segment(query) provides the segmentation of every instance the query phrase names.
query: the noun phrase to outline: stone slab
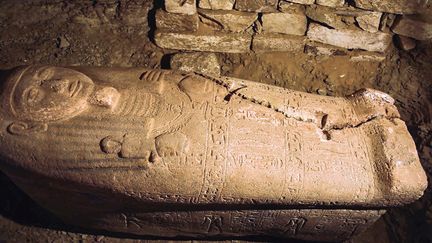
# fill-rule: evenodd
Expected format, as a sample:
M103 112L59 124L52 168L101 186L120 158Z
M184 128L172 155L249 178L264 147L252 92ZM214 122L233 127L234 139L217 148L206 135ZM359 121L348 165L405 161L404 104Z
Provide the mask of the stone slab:
M311 42L306 44L303 52L311 56L319 57L342 56L347 56L349 51L343 48L332 46L333 45L324 44L316 42Z
M307 28L307 20L306 15L302 14L280 13L266 13L261 16L263 31L269 33L277 33L304 36Z
M423 19L422 16L399 16L395 21L391 29L395 33L405 36L413 38L419 40L427 40L432 39L432 20L428 19Z
M276 34L258 34L253 37L252 46L252 50L257 53L264 52L286 52L303 51L305 42L305 38L303 37L290 35Z
M373 33L378 32L380 27L381 21L383 14L379 12L369 12L362 15L356 17L356 20L360 28L366 31Z
M196 72L210 75L215 76L220 76L221 72L219 63L218 58L215 53L199 52L186 52L184 53L178 53L172 56L170 60L170 67L173 69L182 71L187 72Z
M306 13L307 17L317 22L319 22L337 29L342 29L349 28L349 24L354 22L354 17L349 15L342 11L332 8L324 6L316 5L311 5L306 7Z
M243 32L248 28L252 26L258 17L257 13L244 12L231 10L232 11L224 10L199 10L200 19L202 23L213 29L218 30L222 30L232 32Z
M381 12L393 13L404 14L411 14L421 12L427 9L432 7L432 3L428 0L355 0L355 6L361 8Z
M278 0L236 0L235 7L236 10L250 12L276 12L277 10Z
M413 49L415 49L416 45L417 45L415 40L411 38L399 35L396 35L395 41L397 45L398 48L402 50L409 51Z
M360 30L352 30L344 29L338 30L325 27L318 24L311 24L307 33L307 36L310 40L345 48L350 49L360 49L370 51L379 52L383 52L387 49L390 44L392 40L392 35L382 32L372 33Z
M162 48L181 50L198 51L215 52L238 53L244 53L250 51L251 36L247 34L226 33L208 33L204 34L196 33L174 33L157 31L154 38L156 45Z
M314 4L315 2L315 0L287 0L285 1L295 3L307 5ZM281 0L283 1L285 0Z
M183 14L187 14L191 15L197 13L196 0L164 0L164 6L166 11L172 13Z
M316 4L322 5L324 6L336 8L336 7L340 7L344 6L345 2L345 0L316 0Z
M193 32L198 30L198 25L199 21L198 14L189 15L183 14L176 14L167 12L162 9L158 9L155 16L156 20L156 28L160 30L167 30L176 32L181 31L189 31Z
M284 1L280 1L278 6L278 10L281 12L285 13L298 14L305 14L305 5L294 3Z
M353 53L350 58L350 61L355 62L381 62L385 60L387 56L382 53L365 52L361 51L359 52Z
M199 8L205 9L218 10L231 10L234 8L235 0L198 0L198 4Z

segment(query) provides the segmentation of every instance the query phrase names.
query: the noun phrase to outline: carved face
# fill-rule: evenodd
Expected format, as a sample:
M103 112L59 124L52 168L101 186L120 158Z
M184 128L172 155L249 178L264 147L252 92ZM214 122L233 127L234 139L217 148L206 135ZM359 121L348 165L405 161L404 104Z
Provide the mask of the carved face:
M70 118L85 110L88 105L87 101L94 88L94 84L90 78L81 73L71 69L55 67L29 67L20 77L13 88L10 101L12 110L15 116L23 120L43 122L60 120Z

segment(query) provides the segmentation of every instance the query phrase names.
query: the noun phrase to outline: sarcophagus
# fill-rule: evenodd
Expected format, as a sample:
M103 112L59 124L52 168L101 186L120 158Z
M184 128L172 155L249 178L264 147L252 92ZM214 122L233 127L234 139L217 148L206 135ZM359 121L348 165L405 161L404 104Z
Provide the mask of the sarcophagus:
M421 196L427 184L425 174L419 162L415 145L390 96L378 91L366 89L347 97L324 97L227 77L210 77L200 74L130 68L107 68L27 66L15 70L2 81L0 132L1 169L21 188L37 202L68 223L90 228L144 235L197 237L216 236L224 237L262 235L310 240L316 239L332 241L346 239L359 232L379 218L387 207L402 205L413 201Z

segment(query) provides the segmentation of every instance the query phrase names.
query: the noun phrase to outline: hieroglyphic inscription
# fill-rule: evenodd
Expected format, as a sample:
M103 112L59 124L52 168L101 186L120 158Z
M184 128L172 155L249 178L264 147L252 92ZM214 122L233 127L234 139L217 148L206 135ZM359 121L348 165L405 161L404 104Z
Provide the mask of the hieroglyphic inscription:
M306 221L306 219L299 217L294 217L289 220L285 226L285 232L284 232L286 235L293 236L297 235L304 225Z
M284 128L285 140L284 153L286 162L285 165L285 172L284 188L283 193L281 196L282 199L286 199L295 200L299 197L302 190L304 182L305 166L303 162L303 140L302 134L295 129L293 129L295 126L297 121L289 118L285 119Z
M223 223L223 217L218 215L206 215L205 217L204 215L203 225L205 226L207 234L208 233L222 233L223 231L223 227L222 229Z
M228 155L227 149L229 136L228 132L229 118L232 114L232 110L223 100L223 94L217 94L221 91L216 91L212 100L208 107L206 114L206 117L208 121L207 142L204 175L204 181L198 198L199 202L205 202L214 201L220 198L222 188L224 183L225 177L226 166Z
M352 166L358 166L356 167L362 171L362 172L366 171L369 173L360 173L363 175L367 175L372 178L368 178L365 176L358 176L360 175L359 171L353 171L353 177L355 177L361 186L355 194L355 200L363 200L372 199L373 195L373 191L375 186L376 181L372 177L373 173L371 169L373 166L374 161L369 154L369 149L367 143L364 138L365 136L364 134L360 134L359 130L355 129L352 129L347 131L352 133L348 141L349 145L349 150L351 157L359 162ZM356 169L353 167L353 170Z

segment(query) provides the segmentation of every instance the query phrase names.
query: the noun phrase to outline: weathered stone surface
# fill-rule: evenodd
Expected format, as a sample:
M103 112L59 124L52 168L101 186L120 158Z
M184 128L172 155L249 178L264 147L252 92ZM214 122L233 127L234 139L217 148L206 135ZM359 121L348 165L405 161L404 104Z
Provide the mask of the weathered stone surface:
M217 10L232 10L234 6L235 0L199 0L199 8Z
M252 41L252 50L255 52L285 52L302 51L304 48L305 39L304 37L288 35L276 34L259 34L255 35Z
M382 214L385 208L409 203L419 198L427 186L427 177L420 164L415 145L390 96L377 90L365 89L347 97L323 97L239 79L138 68L106 68L34 66L25 66L14 70L1 82L4 88L0 94L0 142L1 170L35 201L68 223L111 231L168 237L177 236L194 237L213 236L224 237L262 235L310 240L342 241L368 226ZM362 208L357 210L343 208Z
M348 14L344 14L344 12L328 7L317 5L311 5L306 7L306 16L313 20L327 25L337 29L343 29L347 28L351 25L350 24L354 22L354 18L352 15Z
M287 0L285 1L295 3L307 5L314 4L315 2L315 0ZM280 0L283 1L285 0Z
M285 13L298 14L305 14L305 6L301 4L293 3L284 1L280 1L278 6L278 10Z
M165 9L167 12L181 14L187 14L191 15L197 13L196 0L164 0Z
M197 14L192 15L180 14L175 14L167 12L161 9L158 9L155 16L156 20L156 28L161 30L180 31L197 31L198 27L199 20Z
M236 0L235 7L235 9L240 11L255 12L276 12L277 10L278 0Z
M402 49L403 50L408 51L414 49L416 46L416 42L414 39L407 37L399 35L396 35L395 41L398 48Z
M311 56L326 56L324 57L333 56L344 56L348 55L348 50L347 50L343 48L332 46L333 45L324 44L316 42L306 43L304 50L304 54L305 53Z
M220 76L220 65L217 57L215 53L197 52L192 52L188 53L179 53L172 56L170 62L170 67L173 69L182 71L187 72L196 72L210 75L215 76Z
M316 24L311 24L307 33L307 36L310 40L332 45L341 47L349 49L361 49L370 51L383 52L387 49L393 37L389 34L380 32L376 33L370 33L365 31L355 30L347 30L349 29L341 30L332 29Z
M395 13L404 14L408 14L421 12L428 8L432 8L432 3L428 0L390 0L392 1L386 0L354 0L357 7L365 9L370 10L381 12Z
M355 53L350 57L350 61L355 62L381 62L385 60L386 58L386 56L385 55L381 53L365 52L357 52L359 53Z
M432 39L432 20L426 19L422 16L399 16L395 21L391 29L395 33L405 36L413 38L419 40L425 40Z
M232 32L240 32L244 31L248 28L253 25L253 23L257 20L258 14L254 13L235 11L227 11L221 10L217 11L213 10L199 10L200 17L202 22L212 28L218 30L224 30Z
M396 18L396 16L395 14L383 13L383 15L381 19L380 28L380 30L385 32L386 31L388 32L393 25L394 22Z
M360 28L361 28L366 31L373 33L378 32L379 30L380 25L381 21L382 13L378 12L371 12L360 16L356 17L356 20Z
M262 15L262 26L264 32L273 33L278 33L296 35L304 35L306 31L307 27L307 20L306 16L302 14L280 13L267 13Z
M317 4L321 5L335 8L336 7L340 7L344 6L345 2L345 0L316 0L316 4Z
M155 34L155 44L162 48L182 50L198 51L217 52L238 53L242 53L250 51L251 36L247 34L226 33L207 33L203 34L199 33L172 33L157 31Z

